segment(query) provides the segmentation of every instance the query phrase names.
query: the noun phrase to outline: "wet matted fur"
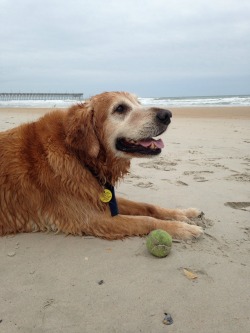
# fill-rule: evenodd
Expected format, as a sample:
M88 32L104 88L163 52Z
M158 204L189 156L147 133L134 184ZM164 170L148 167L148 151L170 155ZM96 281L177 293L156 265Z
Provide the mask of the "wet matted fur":
M135 236L144 235L155 229L162 229L168 231L174 238L185 239L200 236L203 232L200 227L188 224L189 218L197 217L200 213L197 209L191 208L183 210L175 209L168 209L150 204L135 202L117 197L119 214L112 217L108 204L101 201L100 196L103 192L105 184L114 185L128 172L131 158L158 155L163 147L163 142L159 139L153 139L166 130L170 122L171 112L160 108L146 108L142 106L134 95L123 92L108 92L92 97L84 103L73 106L66 111L58 110L47 114L35 122L28 123L0 133L0 235L22 232L43 231L51 230L76 235L92 235L108 239L118 239L127 236Z

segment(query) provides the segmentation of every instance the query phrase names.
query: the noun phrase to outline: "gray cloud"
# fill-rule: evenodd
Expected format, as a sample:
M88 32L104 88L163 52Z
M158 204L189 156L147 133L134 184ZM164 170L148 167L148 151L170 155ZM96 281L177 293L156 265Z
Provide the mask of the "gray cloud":
M219 0L215 3L202 0L185 0L180 1L168 0L132 0L121 1L81 0L70 1L60 0L24 0L20 1L8 0L0 0L0 35L1 41L0 64L0 91L77 91L90 95L106 90L130 90L142 96L169 96L249 93L250 79L250 4L248 0L235 1L231 0Z

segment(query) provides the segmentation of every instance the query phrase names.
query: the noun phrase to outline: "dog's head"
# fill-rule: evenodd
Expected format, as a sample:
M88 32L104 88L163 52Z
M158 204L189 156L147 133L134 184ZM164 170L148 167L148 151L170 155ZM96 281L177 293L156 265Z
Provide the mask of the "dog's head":
M70 109L69 114L66 135L66 142L78 149L86 150L90 156L97 157L99 153L100 149L105 150L108 154L112 153L116 157L123 158L142 157L155 155L159 155L164 145L161 139L155 138L164 133L170 123L171 112L162 108L157 108L143 107L134 95L124 92L106 92L93 97L80 106L76 106Z

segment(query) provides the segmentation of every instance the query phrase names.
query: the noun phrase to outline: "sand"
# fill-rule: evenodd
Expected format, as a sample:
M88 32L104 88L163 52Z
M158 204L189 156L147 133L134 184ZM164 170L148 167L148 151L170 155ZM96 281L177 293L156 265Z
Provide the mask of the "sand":
M250 108L173 108L173 122L164 137L165 147L161 156L151 159L138 159L133 161L130 175L118 186L117 193L131 199L156 203L166 207L199 207L205 214L205 236L196 241L174 242L170 255L162 259L155 258L146 251L145 238L132 238L121 241L107 241L91 237L78 237L39 233L18 235L0 238L0 331L5 333L54 332L77 333L108 332L131 333L135 332L152 333L170 332L181 333L223 333L250 332L250 226L249 222L250 200ZM34 109L0 109L0 131L26 121L35 119L48 110ZM163 324L164 313L170 313L174 324L167 326ZM184 273L184 268L196 275L196 279L189 279Z

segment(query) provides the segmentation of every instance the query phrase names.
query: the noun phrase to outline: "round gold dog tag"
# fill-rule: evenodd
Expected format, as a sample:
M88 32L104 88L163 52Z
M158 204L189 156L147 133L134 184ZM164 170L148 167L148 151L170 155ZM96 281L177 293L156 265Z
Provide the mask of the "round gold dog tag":
M105 188L103 192L100 196L100 200L105 203L107 203L111 201L112 197L112 192L110 190L106 189Z

